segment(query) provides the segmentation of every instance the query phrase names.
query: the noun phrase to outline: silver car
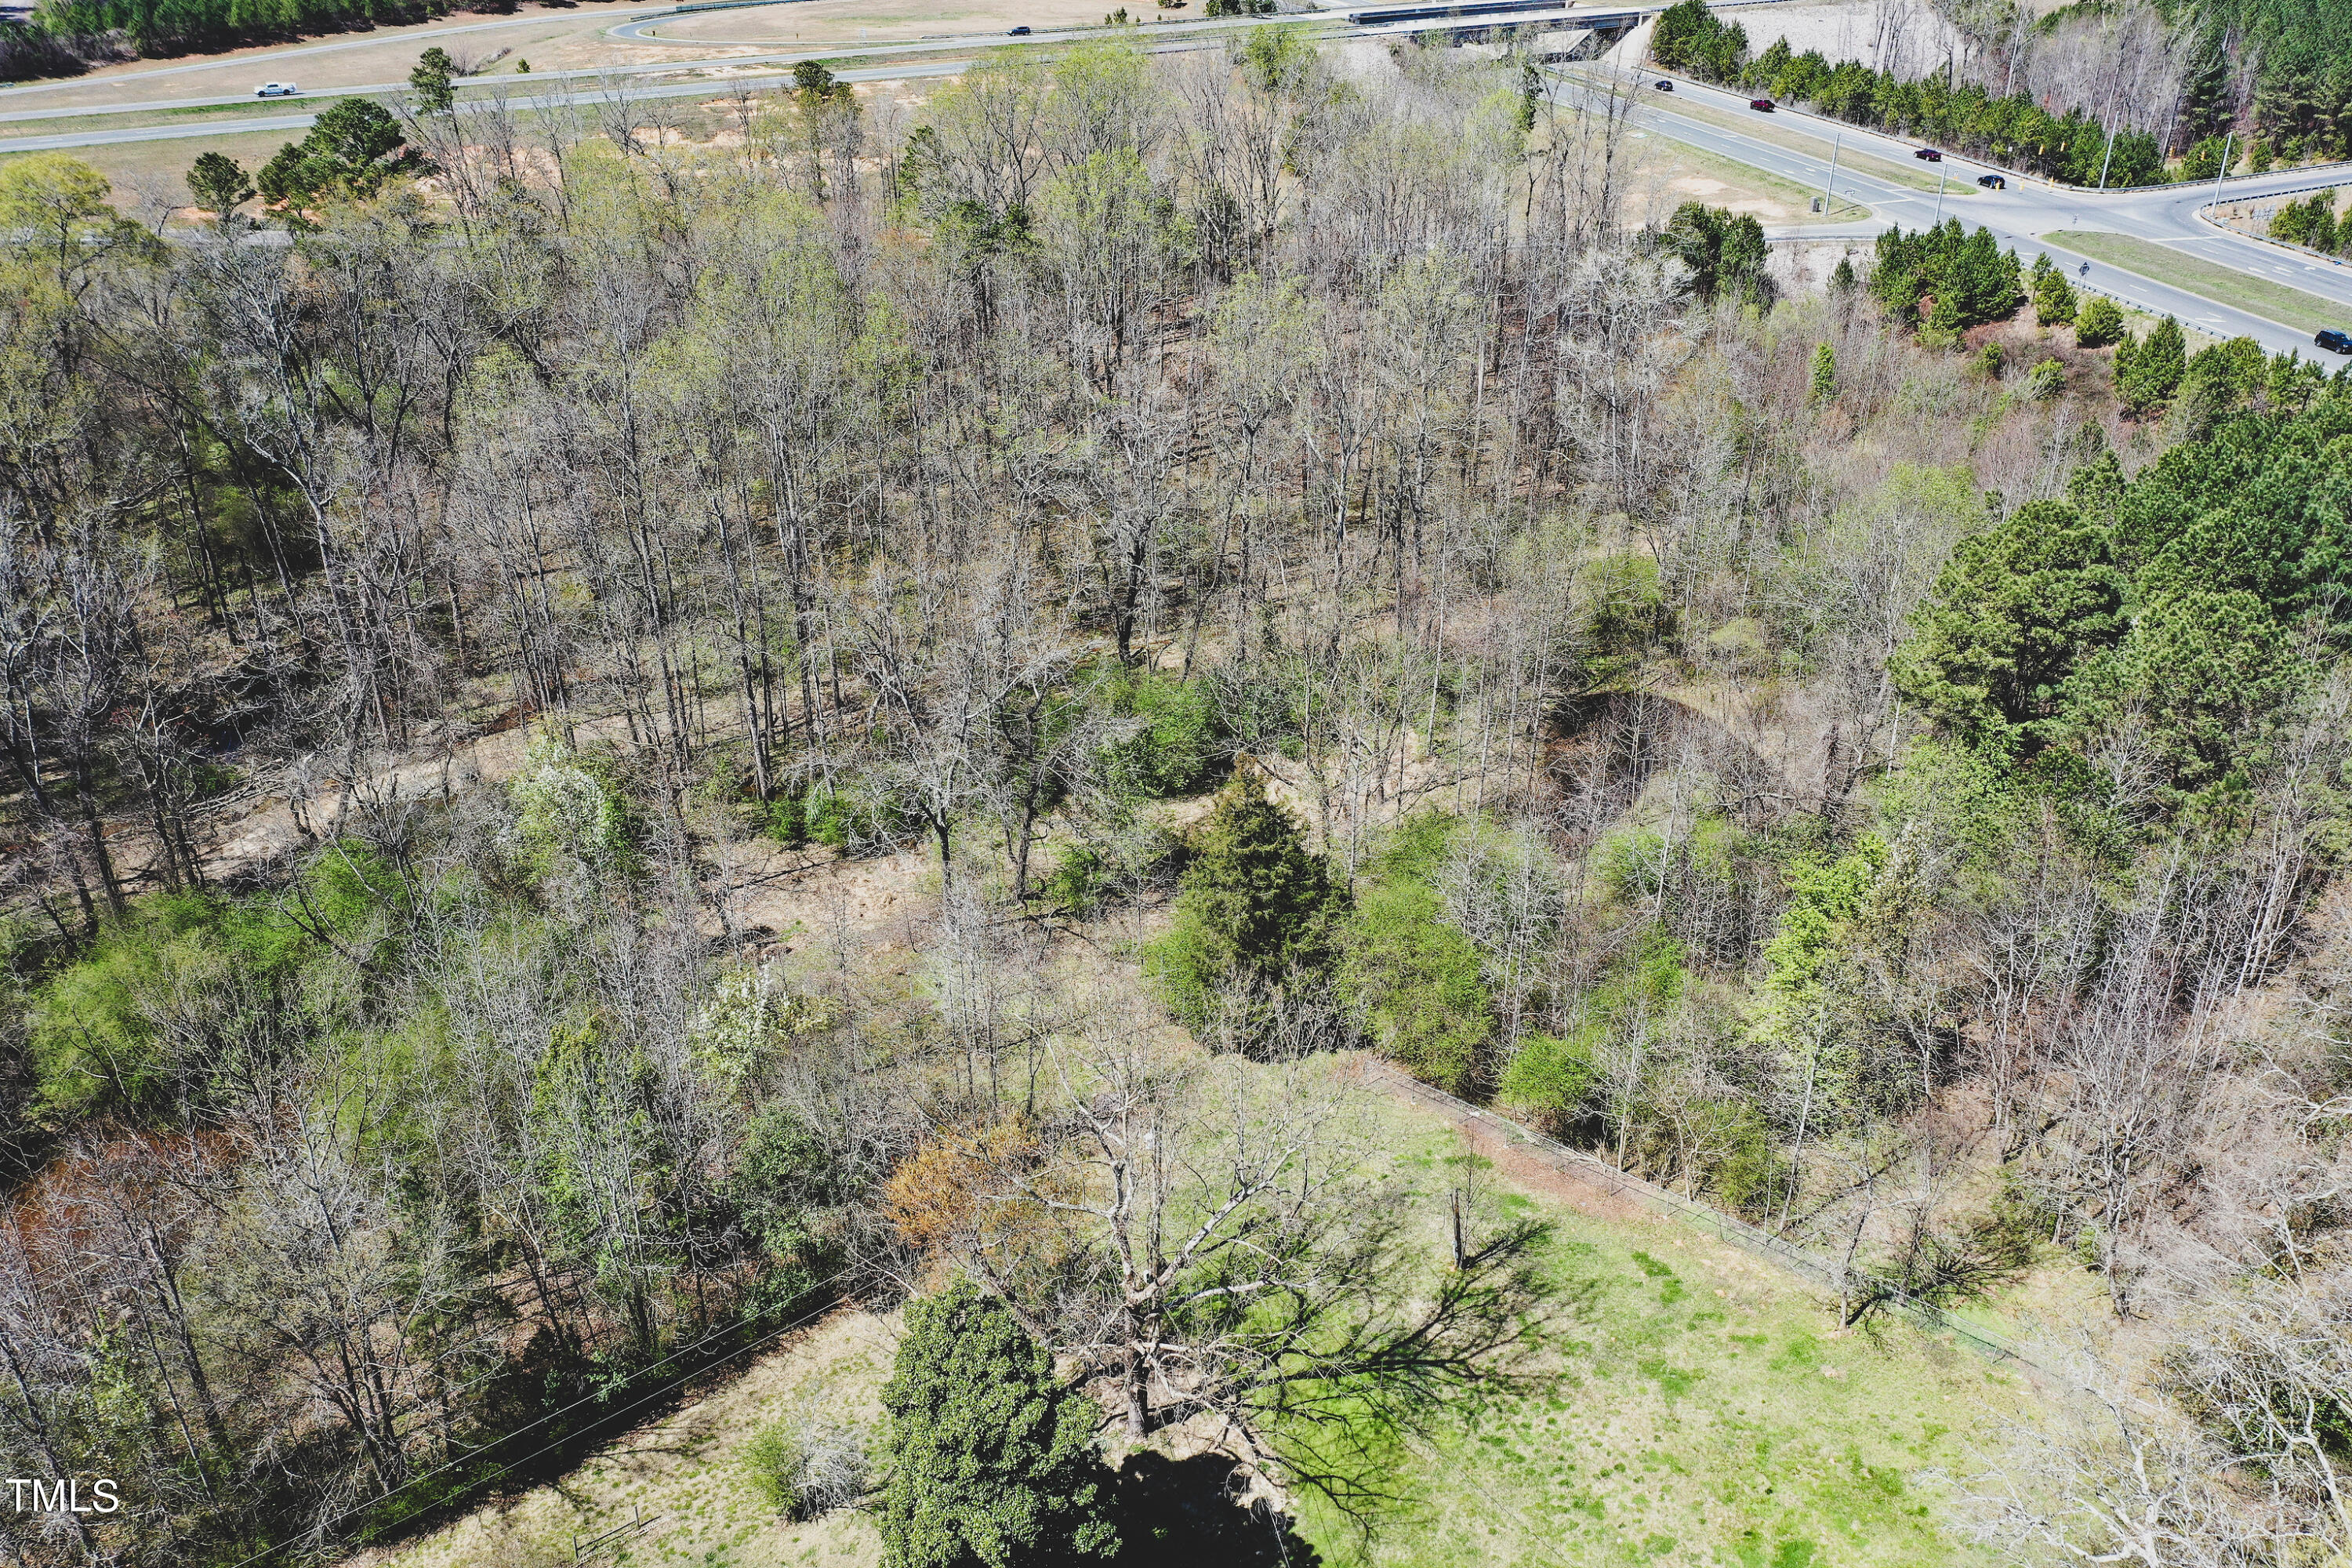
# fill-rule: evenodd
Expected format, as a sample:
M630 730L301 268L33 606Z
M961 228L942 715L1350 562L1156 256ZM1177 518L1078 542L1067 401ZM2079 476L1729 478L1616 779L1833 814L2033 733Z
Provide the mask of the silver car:
M300 89L291 82L271 82L264 83L256 89L256 97L263 99L299 95Z

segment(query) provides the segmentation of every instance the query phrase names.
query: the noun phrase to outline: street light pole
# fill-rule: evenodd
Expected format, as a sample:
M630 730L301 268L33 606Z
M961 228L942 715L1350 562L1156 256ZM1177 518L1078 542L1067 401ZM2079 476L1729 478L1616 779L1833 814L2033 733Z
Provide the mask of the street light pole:
M1842 132L1838 132L1833 142L1833 152L1825 189L1825 218L1833 221L1834 198L1833 185L1839 153L1842 144Z
M2098 184L2098 188L2103 192L2105 185L2116 132L2116 129L2111 127L2103 158Z
M1939 179L1935 213L1935 217L1931 222L1939 222L1941 205L1944 195L1948 172L1939 165Z
M2215 203L2217 206L2221 200L2233 141L2233 131L2225 136L2225 145L2216 180Z

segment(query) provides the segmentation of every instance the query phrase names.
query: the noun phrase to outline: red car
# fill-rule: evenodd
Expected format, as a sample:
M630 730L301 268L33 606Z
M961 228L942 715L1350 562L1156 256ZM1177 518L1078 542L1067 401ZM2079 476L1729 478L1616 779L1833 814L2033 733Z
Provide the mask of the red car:
M1937 149L1922 148L1915 151L1914 155L1915 159L1934 163L1940 163L1943 159L1943 154Z
M1749 106L1752 110L1769 112L1775 109L1775 101L1769 98L1759 98L1750 100Z

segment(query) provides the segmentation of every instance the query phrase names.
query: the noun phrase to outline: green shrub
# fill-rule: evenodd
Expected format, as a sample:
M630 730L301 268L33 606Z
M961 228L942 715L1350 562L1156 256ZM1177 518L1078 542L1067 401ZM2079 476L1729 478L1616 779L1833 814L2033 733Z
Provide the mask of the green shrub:
M920 817L905 804L858 781L824 784L809 791L803 808L805 838L827 845L844 854L866 854L901 845L920 831Z
M810 1521L855 1502L867 1490L869 1472L864 1434L854 1426L788 1415L762 1427L744 1447L742 1456L754 1489L782 1517L797 1521Z
M1597 1076L1591 1035L1588 1029L1567 1040L1544 1034L1526 1037L1502 1076L1496 1097L1499 1102L1549 1133L1559 1135L1584 1114Z
M2076 321L2077 341L2081 347L2090 348L2105 346L2118 342L2124 334L2124 322L2119 308L2106 297L2095 295L2083 304Z
M1045 900L1057 909L1075 914L1089 911L1101 900L1106 886L1106 859L1097 851L1081 844L1064 847L1058 853L1054 869L1044 880L1041 890Z
M809 816L807 797L801 791L792 790L779 795L768 803L761 828L769 836L789 847L798 848L805 845L809 838Z
M1745 1100L1725 1098L1705 1101L1683 1113L1682 1137L1696 1168L1687 1174L1691 1187L1712 1193L1727 1209L1754 1211L1775 1199L1786 1173L1784 1163L1771 1146L1769 1126L1758 1106Z
M594 753L576 752L551 731L543 730L532 738L523 769L509 787L522 837L546 864L555 854L568 855L601 876L629 876L636 870L644 827L610 758Z
M793 1108L779 1104L769 1106L751 1121L726 1185L745 1229L772 1258L812 1262L831 1251L833 1244L826 1218L852 1196L853 1183L832 1145Z
M232 1052L268 1038L264 1016L277 1010L279 985L316 948L315 941L289 910L331 932L348 932L371 917L377 896L367 880L374 864L359 850L324 856L288 897L234 900L202 893L156 895L138 901L128 917L109 925L82 958L64 968L34 994L28 1018L28 1047L35 1081L32 1118L58 1124L106 1111L142 1113L163 1110L180 1095L199 1092L209 1071Z
M1225 737L1213 689L1205 681L1182 681L1148 672L1137 672L1108 683L1106 696L1115 710L1144 721L1141 727L1128 738L1104 749L1099 762L1108 783L1120 795L1159 799L1192 795L1209 784L1223 762Z
M1425 880L1397 876L1363 893L1345 931L1339 987L1380 1050L1425 1080L1457 1095L1474 1092L1484 1074L1483 1052L1496 1027L1493 1007L1479 953L1467 937L1442 920L1440 898Z

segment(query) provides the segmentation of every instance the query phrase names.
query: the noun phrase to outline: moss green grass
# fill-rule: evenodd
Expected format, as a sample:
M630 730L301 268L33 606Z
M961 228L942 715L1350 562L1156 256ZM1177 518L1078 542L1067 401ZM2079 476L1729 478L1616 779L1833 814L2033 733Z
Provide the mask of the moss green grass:
M1390 1523L1365 1552L1342 1521L1307 1510L1310 1531L1329 1563L1417 1568L1465 1564L1706 1563L1732 1568L1824 1568L1967 1564L1983 1559L1947 1527L1947 1494L1936 1472L1966 1469L1970 1441L1988 1438L1999 1415L2030 1399L2020 1375L1896 1321L1843 1334L1811 1289L1763 1261L1666 1219L1600 1219L1504 1184L1498 1201L1506 1209L1539 1214L1556 1226L1548 1268L1564 1305L1543 1388L1417 1456L1411 1477L1423 1500L1412 1517ZM1398 1142L1434 1198L1454 1176L1457 1137L1423 1111L1392 1111Z
M2352 307L2340 306L2319 296L2137 237L2097 231L2063 231L2041 236L2044 242L2305 331L2352 327Z

